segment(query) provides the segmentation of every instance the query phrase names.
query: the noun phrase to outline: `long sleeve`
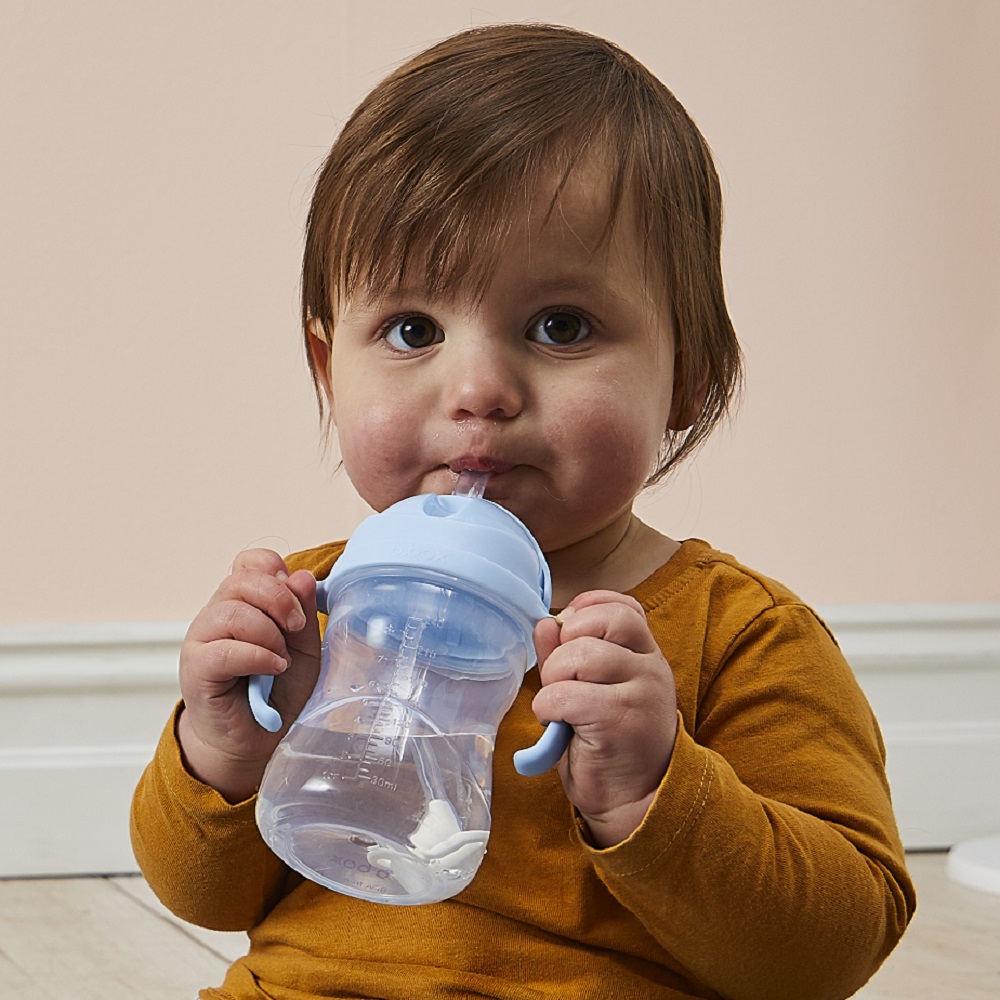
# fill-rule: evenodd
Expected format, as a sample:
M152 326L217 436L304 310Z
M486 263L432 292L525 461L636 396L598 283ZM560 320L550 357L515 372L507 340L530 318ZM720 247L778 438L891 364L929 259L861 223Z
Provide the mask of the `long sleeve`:
M884 771L884 750L875 720L835 642L814 614L772 585L738 578L718 581L727 596L713 630L678 635L653 611L653 624L678 675L682 725L668 772L643 825L622 846L590 853L601 880L671 956L719 995L744 1000L806 997L815 1000L849 997L869 978L902 935L915 903L892 813Z
M131 827L133 849L142 872L156 895L173 912L186 921L216 930L247 930L256 925L287 889L288 869L270 852L259 835L254 816L256 798L230 805L218 792L196 780L185 770L175 733L176 711L162 734L155 755L138 784L133 800Z
M173 913L192 923L217 930L248 930L260 923L271 908L303 878L288 869L268 848L260 836L255 819L256 796L242 803L229 804L219 793L194 778L185 770L175 727L181 708L179 704L161 735L153 760L146 768L134 794L130 820L132 845L139 867L156 895ZM290 556L286 561L290 572L307 567L319 577L325 576L345 544L340 542ZM325 625L325 616L320 616L319 628Z

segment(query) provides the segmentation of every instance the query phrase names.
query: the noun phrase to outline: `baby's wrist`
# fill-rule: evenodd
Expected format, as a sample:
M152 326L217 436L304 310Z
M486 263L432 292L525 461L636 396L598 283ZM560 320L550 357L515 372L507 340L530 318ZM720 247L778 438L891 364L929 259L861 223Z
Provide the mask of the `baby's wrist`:
M651 793L640 801L621 804L601 813L589 814L577 810L586 833L586 838L595 848L604 849L615 847L631 837L643 822L652 803L655 793Z
M188 713L182 708L177 723L177 738L183 765L188 774L196 780L216 790L232 805L245 801L257 793L267 761L253 761L236 758L203 741L193 727Z

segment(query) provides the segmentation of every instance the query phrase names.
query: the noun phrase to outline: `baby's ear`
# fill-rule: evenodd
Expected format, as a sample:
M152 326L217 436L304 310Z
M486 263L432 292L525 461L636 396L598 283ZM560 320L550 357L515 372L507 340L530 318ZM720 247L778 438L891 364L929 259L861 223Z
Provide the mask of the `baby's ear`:
M704 407L707 396L709 383L709 374L707 368L699 372L686 372L680 352L676 353L675 360L673 393L667 428L674 431L684 431L691 427L697 420Z
M309 354L318 388L322 390L332 410L332 386L330 369L331 345L322 322L318 319L314 318L309 320L307 331L307 338Z

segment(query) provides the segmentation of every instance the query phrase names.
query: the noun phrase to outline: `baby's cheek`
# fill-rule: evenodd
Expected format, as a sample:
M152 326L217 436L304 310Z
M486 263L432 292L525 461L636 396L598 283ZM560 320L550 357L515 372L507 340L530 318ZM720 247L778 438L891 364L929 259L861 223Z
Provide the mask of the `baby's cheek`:
M589 464L603 467L625 479L631 479L638 475L643 482L659 448L660 435L649 421L641 419L639 411L623 398L624 393L611 397L607 396L590 401L590 405L576 407L568 433L578 440L578 447L584 449L580 457Z
M338 435L341 454L347 474L365 499L373 502L366 494L370 491L392 490L395 479L405 475L408 460L412 462L416 447L412 420L407 421L399 411L390 405L358 406L349 421L338 423Z

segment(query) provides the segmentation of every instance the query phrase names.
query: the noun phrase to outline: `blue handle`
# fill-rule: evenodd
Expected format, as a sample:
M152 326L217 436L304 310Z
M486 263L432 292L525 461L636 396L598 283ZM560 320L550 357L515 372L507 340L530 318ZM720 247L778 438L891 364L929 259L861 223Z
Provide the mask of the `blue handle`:
M249 677L248 697L253 716L260 726L269 732L278 732L283 724L280 714L268 703L274 680L272 675L254 675ZM322 580L317 582L317 607L322 614L329 614L329 605L328 580Z
M270 675L254 675L249 678L248 695L251 709L255 719L268 732L278 732L281 728L283 723L280 714L272 707L268 703L274 678Z
M563 755L573 735L573 728L566 722L559 721L548 724L539 740L534 746L516 751L513 756L514 769L522 776L535 776L546 772L558 762Z

